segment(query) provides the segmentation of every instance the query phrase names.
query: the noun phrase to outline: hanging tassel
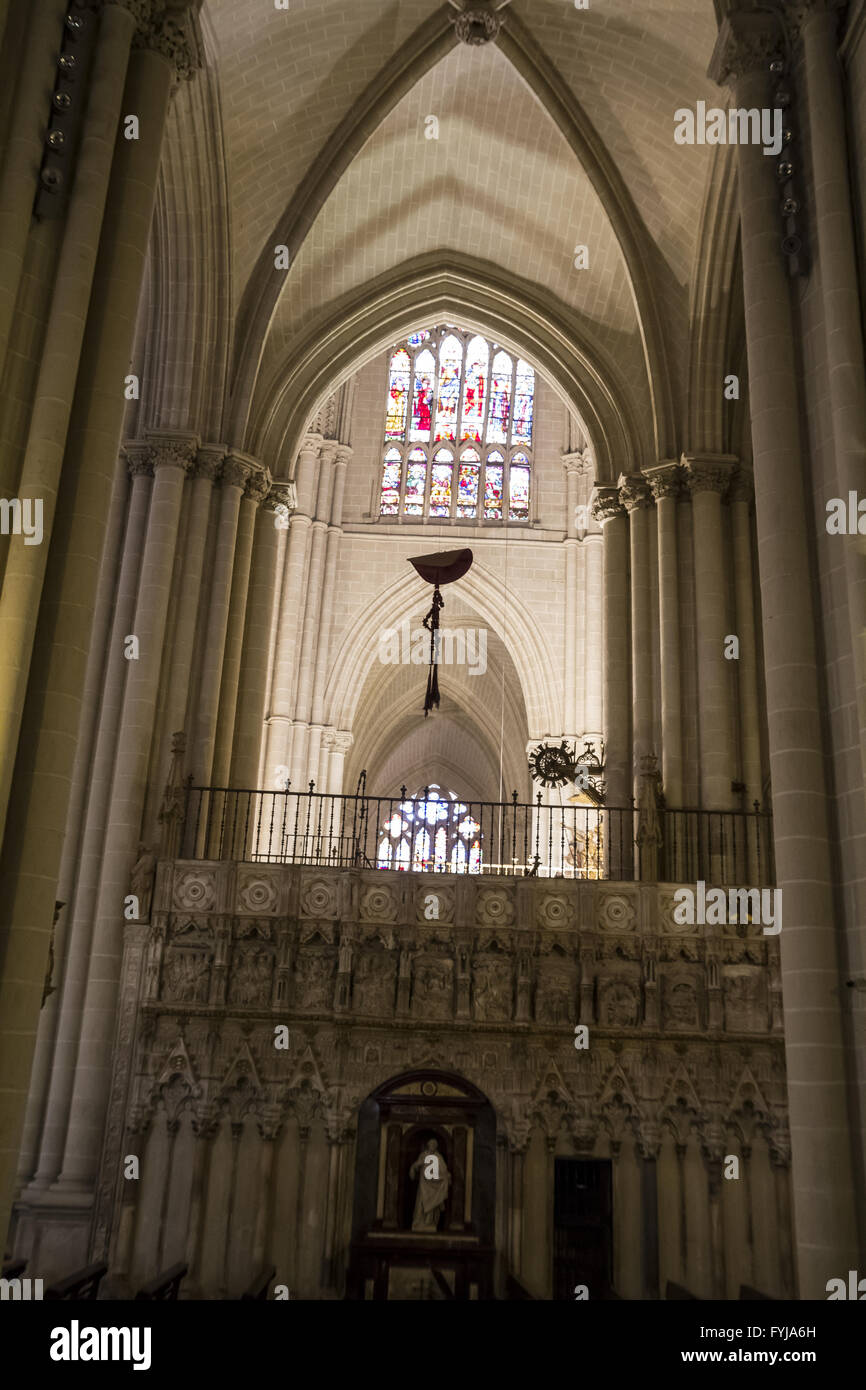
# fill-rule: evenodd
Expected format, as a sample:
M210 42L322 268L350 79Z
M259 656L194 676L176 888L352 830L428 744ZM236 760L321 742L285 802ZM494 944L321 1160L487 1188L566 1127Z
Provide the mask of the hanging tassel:
M439 627L439 611L445 606L437 583L434 589L433 602L430 610L423 620L423 625L431 634L430 659L424 707L425 719L434 707L438 709L440 702L440 696L438 684L438 664L437 635Z

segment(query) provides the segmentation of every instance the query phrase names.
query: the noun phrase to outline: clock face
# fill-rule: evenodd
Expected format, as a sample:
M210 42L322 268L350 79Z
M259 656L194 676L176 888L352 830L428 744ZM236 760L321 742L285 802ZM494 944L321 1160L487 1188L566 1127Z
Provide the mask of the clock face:
M534 779L549 787L560 786L575 778L575 762L564 740L559 746L545 744L536 749L530 760L530 770Z

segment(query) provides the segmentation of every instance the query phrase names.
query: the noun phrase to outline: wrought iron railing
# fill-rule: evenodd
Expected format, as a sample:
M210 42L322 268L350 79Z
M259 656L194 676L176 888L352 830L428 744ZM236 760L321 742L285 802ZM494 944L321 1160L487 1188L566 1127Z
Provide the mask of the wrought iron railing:
M428 872L597 879L768 885L775 883L771 815L756 808L750 812L659 808L650 839L637 808L582 804L551 805L519 802L516 791L508 802L455 801L429 790L417 797L369 797L361 786L355 795L319 794L311 783L307 792L188 787L184 791L183 816L177 839L177 857Z

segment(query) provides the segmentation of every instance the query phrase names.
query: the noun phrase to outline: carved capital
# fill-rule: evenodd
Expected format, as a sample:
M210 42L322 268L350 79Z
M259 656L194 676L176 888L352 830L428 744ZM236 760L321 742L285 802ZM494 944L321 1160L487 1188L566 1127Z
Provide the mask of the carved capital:
M213 483L219 476L227 450L225 445L217 444L205 444L198 449L195 468L195 476L205 478Z
M163 433L148 430L145 435L152 449L151 461L155 471L164 467L178 468L190 473L194 466L200 443L198 436L190 433Z
M319 450L324 442L324 438L321 434L313 432L308 432L303 439L299 449L299 455L305 453L310 453L317 454Z
M718 86L727 86L743 76L762 71L766 72L769 80L769 63L783 51L784 37L781 16L765 11L737 10L727 15L722 22L707 74Z
M271 482L269 491L263 502L263 507L267 510L281 513L286 516L297 508L297 490L294 482Z
M476 5L465 9L454 18L455 32L460 41L471 46L478 46L496 40L501 28L501 21L498 15L485 5Z
M646 476L653 496L657 503L661 499L681 497L683 490L682 470L678 462L666 461L646 470Z
M625 515L625 509L620 499L618 489L614 487L599 487L594 490L590 508L593 519L602 526L609 520Z
M594 476L594 461L589 450L565 453L560 457L566 474L574 474L579 477Z
M626 510L630 513L642 508L647 508L653 505L653 498L651 490L645 478L641 475L621 475L618 481L618 489L620 498Z
M332 747L334 752L340 753L344 755L348 753L352 747L354 742L354 737L352 733L348 731L334 731Z
M258 469L257 463L247 455L235 450L231 450L226 457L222 470L222 476L223 484L241 489L245 489L250 479Z
M126 462L129 476L133 478L141 476L153 476L152 453L152 446L145 441L135 440L124 441L121 452Z
M271 486L271 479L268 470L257 467L248 480L244 490L244 497L257 505L263 502L269 493Z
M201 61L190 11L193 7L190 0L107 0L112 4L118 4L133 16L137 25L132 40L132 48L147 49L158 53L170 63L177 79L188 80L201 65Z
M785 13L786 21L795 36L802 38L811 20L819 18L829 18L837 35L847 12L849 0L793 0L789 0Z
M698 493L710 491L724 494L730 482L737 460L730 456L699 456L684 455L682 460L685 480L692 496Z
M739 502L751 503L754 496L754 481L752 473L748 470L741 467L730 482L729 495L730 501Z
M346 466L353 456L354 451L352 447L344 444L339 444L336 450L336 455L334 461L335 467Z

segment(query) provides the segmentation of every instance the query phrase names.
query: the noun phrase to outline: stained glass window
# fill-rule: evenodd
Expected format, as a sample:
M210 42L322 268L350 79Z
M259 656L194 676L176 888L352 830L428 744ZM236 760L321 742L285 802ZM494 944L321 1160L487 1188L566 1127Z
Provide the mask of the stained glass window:
M484 514L486 519L501 519L502 513L502 500L504 464L503 455L497 451L488 455L485 476Z
M429 514L433 516L449 516L451 512L451 500L453 461L450 451L446 449L439 449L435 455L432 472L430 505Z
M389 371L389 394L385 433L388 440L403 438L405 434L409 389L411 362L407 351L400 349L391 356Z
M426 349L417 356L415 364L412 418L409 435L410 441L427 441L430 435L436 368L436 363L432 353Z
M476 450L468 449L462 452L458 481L458 492L457 515L469 519L475 518L477 514L478 488L480 465L480 455Z
M394 447L386 451L383 473L381 496L381 515L395 515L399 513L400 490L402 471L402 457L400 451Z
M476 523L494 521L526 522L530 521L535 372L527 362L477 334L448 324L412 333L389 355L383 464L379 511L381 517Z
M510 493L509 518L513 520L524 520L528 518L529 512L529 491L530 473L528 457L523 453L518 453L513 456L510 471Z
M415 798L400 803L399 810L391 813L380 825L376 867L386 869L464 873L482 873L483 862L481 824L472 815L468 806L458 800L455 794L435 784L418 792Z
M416 448L410 451L406 473L406 484L404 506L404 514L422 516L424 512L427 466L427 458L424 450Z
M467 349L467 355L460 436L461 442L470 440L479 445L482 441L486 401L486 382L489 353L487 343L481 338L477 336L470 340Z

